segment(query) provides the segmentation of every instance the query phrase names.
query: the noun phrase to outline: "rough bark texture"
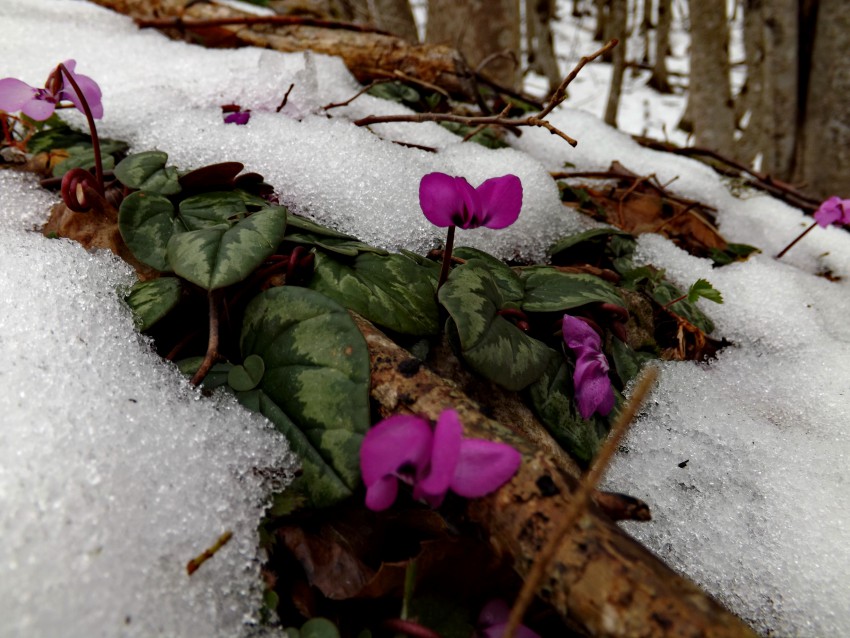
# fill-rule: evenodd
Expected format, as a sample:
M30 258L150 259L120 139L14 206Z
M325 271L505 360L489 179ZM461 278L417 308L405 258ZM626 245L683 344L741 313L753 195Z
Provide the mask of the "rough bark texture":
M222 27L173 29L166 30L172 37L181 38L187 35L207 43L218 43L222 46L239 46L252 45L288 52L308 50L341 57L354 76L362 83L393 76L397 70L428 83L437 85L455 96L470 99L474 92L469 69L455 49L441 45L412 45L403 39L392 35L298 25L277 26L259 25L235 25ZM242 16L247 15L227 6L202 3L191 4L189 0L92 0L93 2L139 19L166 18L181 18L187 21Z
M619 43L613 51L613 70L604 119L605 123L613 127L617 127L617 114L619 105L626 59L627 23L627 0L610 0L609 24L610 28L610 37L618 39Z
M806 104L805 120L802 131L800 161L797 174L816 196L823 198L833 195L850 196L850 99L850 67L847 63L847 52L850 47L850 13L844 0L821 0L817 12L817 20Z
M701 0L690 2L691 60L688 107L687 112L692 121L696 144L727 155L731 155L735 126L729 74L728 43L728 26L726 20L726 0Z
M335 0L342 16L346 19L369 24L403 38L407 41L413 43L419 43L419 38L411 7L408 0Z
M429 0L426 42L447 45L459 50L472 68L477 68L485 62L482 73L503 86L517 88L521 79L521 71L519 62L520 40L519 0L468 0L464 2L453 0Z
M672 89L669 80L666 62L666 58L670 51L670 31L672 19L672 5L671 0L658 0L657 23L655 31L654 54L653 70L649 82L649 86L662 93L671 93Z
M553 36L551 28L551 22L556 19L556 8L554 0L525 0L526 22L526 44L528 64L528 70L535 72L547 78L550 92L554 91L562 80L553 43Z
M690 582L677 575L593 507L581 519L576 529L565 539L540 588L539 595L554 606L574 630L589 636L754 637L753 631ZM517 475L496 494L471 502L467 514L485 530L494 546L513 557L516 571L524 577L575 489L576 480L559 469L550 457L516 433L483 415L478 405L458 389L424 367L412 372L411 355L393 343L366 321L355 317L369 347L372 367L372 396L383 414L416 413L434 419L449 406L458 411L468 436L506 441L522 452L524 461Z
M748 0L744 6L746 59L748 72L746 90L742 95L742 109L749 117L744 134L738 145L736 158L746 163L761 155L761 171L784 181L790 181L793 165L798 115L798 42L799 38L798 19L798 0Z

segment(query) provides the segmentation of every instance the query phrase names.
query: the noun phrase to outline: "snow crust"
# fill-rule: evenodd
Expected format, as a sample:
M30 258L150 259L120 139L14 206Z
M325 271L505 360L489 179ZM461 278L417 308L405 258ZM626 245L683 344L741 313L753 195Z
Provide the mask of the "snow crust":
M704 276L724 294L724 306L701 302L718 325L715 335L735 342L710 364L670 363L608 478L609 487L647 499L656 519L629 530L767 635L814 637L850 634L850 572L847 401L850 236L842 230L817 228L779 263L771 257L810 222L798 211L760 194L731 195L729 186L701 163L643 149L587 113L561 107L552 122L580 141L576 150L543 130L526 130L507 150L493 151L465 143L435 124L397 124L358 129L350 121L371 114L407 112L399 105L365 96L326 115L320 106L351 97L360 88L338 60L323 56L252 50L205 50L137 29L130 20L79 0L2 0L0 15L0 74L39 84L58 61L74 57L78 71L97 79L104 93L105 116L98 131L130 143L134 151L164 149L181 170L232 159L264 175L291 208L381 246L423 251L439 243L442 233L428 226L417 203L420 176L435 170L467 176L473 184L507 172L521 176L526 196L519 222L508 230L459 232L457 239L503 256L539 258L555 239L593 224L561 205L548 173L570 163L583 170L604 169L615 159L634 172L653 173L677 193L716 206L721 231L729 241L753 244L765 251L744 263L716 269L658 237L641 237L638 257L663 268L683 287ZM137 336L115 290L132 282L128 269L110 256L88 254L76 245L25 233L52 200L25 178L0 172L0 297L0 340L7 362L0 372L0 504L0 636L245 635L258 606L256 528L266 490L251 468L291 468L283 442L260 421L223 398L200 400ZM189 579L184 565L230 528L235 539ZM223 125L220 106L234 101L253 112L248 126ZM393 144L393 140L435 147L438 154ZM844 278L836 283L814 275L826 269ZM291 83L295 86L282 113L274 113ZM69 120L83 126L82 117L66 111Z

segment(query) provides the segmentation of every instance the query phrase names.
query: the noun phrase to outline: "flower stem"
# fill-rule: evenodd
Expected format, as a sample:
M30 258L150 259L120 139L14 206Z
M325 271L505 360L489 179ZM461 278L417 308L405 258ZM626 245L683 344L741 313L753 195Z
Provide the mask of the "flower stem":
M453 225L448 227L446 241L443 253L443 258L442 265L437 287L438 292L447 279L450 267L455 233L456 226Z
M104 196L105 192L104 183L104 177L100 146L96 128L91 110L87 101L82 91L73 76L63 63L59 63L58 67L67 79L75 91L80 100L84 114L87 120L92 140L94 155L98 194Z
M776 259L780 259L798 242L816 226L818 225L816 221L798 236L791 242L781 251L776 255Z
M214 291L209 291L208 295L209 307L209 335L207 351L206 355L199 368L191 380L191 384L195 386L200 385L218 358L219 332L218 297Z

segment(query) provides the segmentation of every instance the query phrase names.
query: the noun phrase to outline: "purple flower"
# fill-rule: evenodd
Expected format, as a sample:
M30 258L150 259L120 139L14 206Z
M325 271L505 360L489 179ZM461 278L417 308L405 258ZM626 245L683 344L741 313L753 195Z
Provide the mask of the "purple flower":
M426 217L432 224L442 227L456 226L467 229L483 226L495 229L507 227L514 223L518 217L522 206L522 184L518 177L511 174L486 180L477 188L473 188L464 177L453 177L443 173L434 172L426 175L421 179L419 191L420 205Z
M243 125L247 124L250 118L250 110L243 111L238 111L232 112L228 114L224 117L224 123L233 123L239 125Z
M367 432L360 450L362 476L367 489L366 504L371 510L380 511L389 508L397 496L399 480L412 485L414 498L425 500L431 507L439 507L449 490L467 498L477 498L497 490L516 473L521 461L521 455L509 445L492 441L463 438L462 426L455 410L445 410L441 414L433 431L428 421L420 416L397 415L382 421Z
M843 200L836 196L829 198L822 203L814 214L815 221L822 227L826 227L831 224L844 225L850 225L850 200Z
M608 375L609 365L601 347L601 338L592 327L579 318L564 314L562 325L563 336L566 344L576 355L576 364L573 378L577 404L580 415L585 419L590 418L595 411L604 416L610 412L614 405L615 399L612 386Z
M477 622L476 635L482 638L501 638L504 633L510 614L510 608L504 600L498 599L493 599L486 604L482 609ZM523 625L519 625L514 634L515 638L541 638L538 634Z
M0 79L0 109L9 112L20 111L32 119L40 121L48 119L53 113L57 105L64 100L70 101L78 110L82 111L82 102L72 85L65 77L63 72L57 67L48 78L44 88L35 88L15 78ZM96 82L89 77L74 73L76 60L66 60L64 65L77 83L95 119L99 119L103 117L102 93Z

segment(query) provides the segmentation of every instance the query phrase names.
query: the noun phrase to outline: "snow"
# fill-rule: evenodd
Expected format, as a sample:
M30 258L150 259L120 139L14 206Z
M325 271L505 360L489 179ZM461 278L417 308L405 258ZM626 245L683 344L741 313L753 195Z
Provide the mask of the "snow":
M338 60L326 56L254 50L208 50L168 40L154 31L138 31L130 20L79 0L4 0L0 5L0 74L39 84L58 61L74 57L78 71L97 79L104 93L105 116L99 132L129 142L133 150L163 149L181 170L230 159L262 173L291 208L381 246L424 251L441 241L418 210L419 178L432 170L465 175L474 183L509 172L521 176L526 194L520 221L509 229L458 232L458 239L503 256L540 257L555 239L593 224L562 206L548 172L570 163L583 170L605 169L615 159L634 172L654 173L676 193L716 206L721 231L728 240L756 245L764 251L746 262L715 270L659 237L641 237L638 257L663 268L683 287L704 276L724 294L725 305L700 302L732 345L710 364L670 363L607 479L609 487L647 499L656 519L628 530L767 634L813 637L850 634L850 556L847 477L849 403L847 397L850 236L842 230L816 228L779 263L771 257L809 223L799 211L761 194L731 195L729 185L701 163L646 150L586 112L560 107L552 122L580 141L575 150L543 130L528 130L507 149L496 151L465 143L435 124L386 124L367 131L350 121L369 114L406 112L403 107L365 95L326 116L321 105L350 98L359 87ZM133 281L128 268L107 254L88 254L77 245L27 232L44 217L52 199L23 176L0 171L0 342L3 348L0 447L0 636L197 635L248 635L260 603L256 529L268 490L252 467L290 473L292 464L283 441L262 422L223 397L203 400L137 336L117 293ZM186 576L185 563L231 529L235 537L191 578ZM234 102L253 110L247 126L223 125L220 106ZM438 154L396 145L390 139L436 147ZM296 84L282 113L274 113L290 84ZM844 278L837 283L815 275L826 269ZM594 78L604 67L591 66L580 77ZM64 112L74 124L84 125L79 114ZM595 49L576 44L579 56Z

